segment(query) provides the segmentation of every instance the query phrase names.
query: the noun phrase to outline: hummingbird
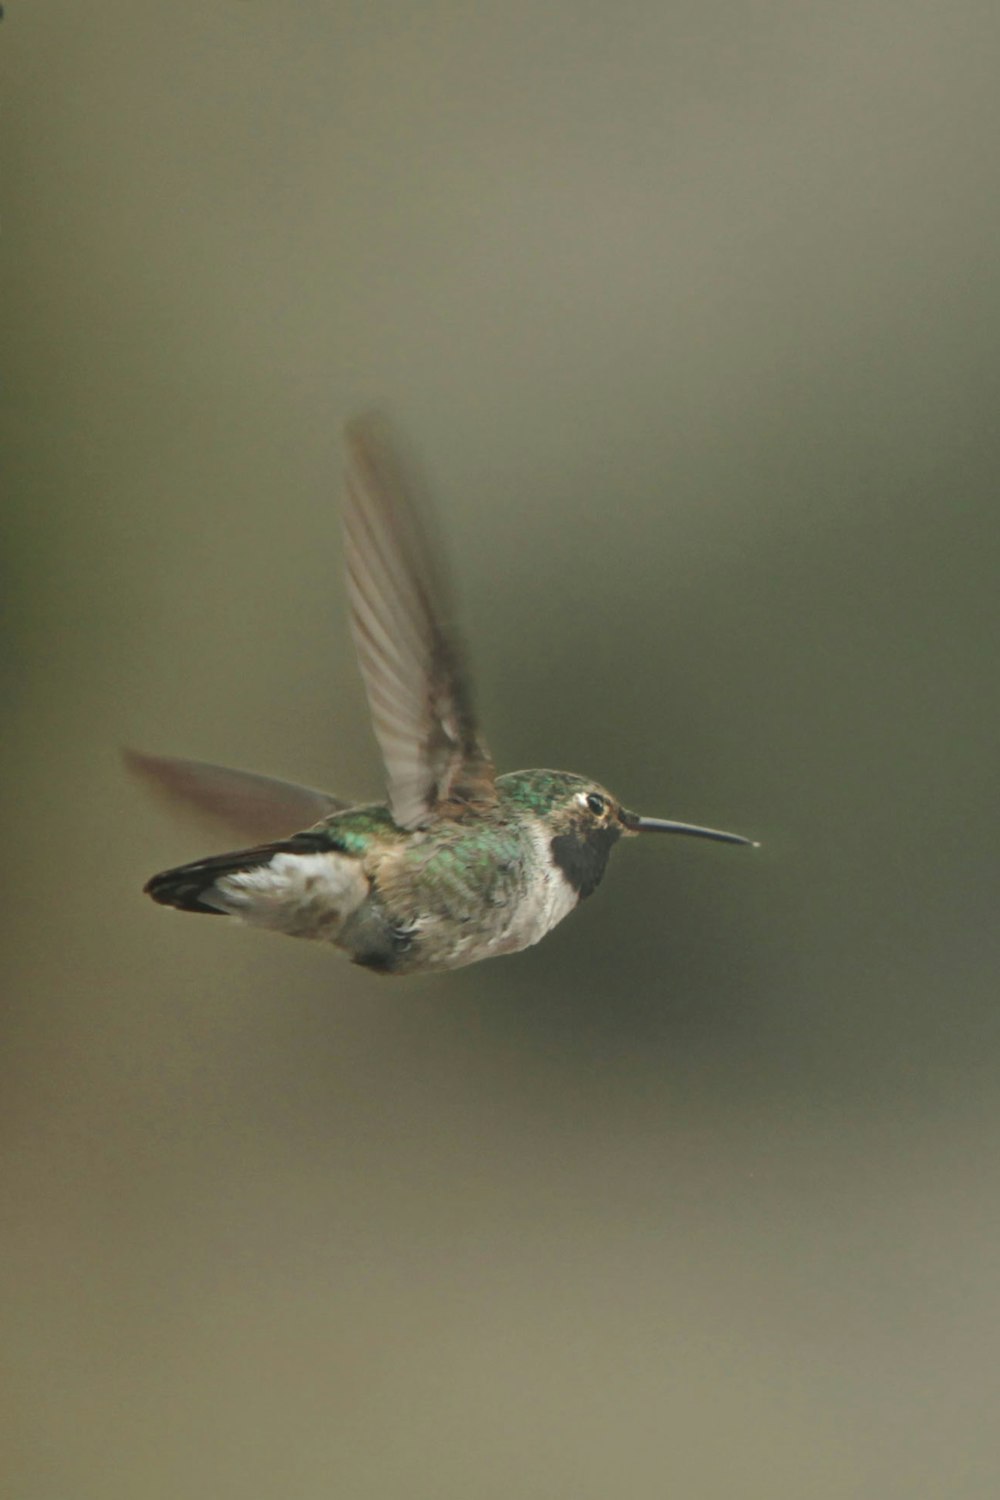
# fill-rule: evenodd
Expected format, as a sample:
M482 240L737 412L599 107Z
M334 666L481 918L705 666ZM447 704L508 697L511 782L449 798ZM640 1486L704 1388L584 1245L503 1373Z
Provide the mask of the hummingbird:
M602 785L585 775L541 768L498 775L477 719L463 645L456 629L439 547L432 544L418 490L382 417L368 414L349 423L343 524L350 625L387 782L386 802L355 805L314 789L204 763L126 750L126 763L156 791L254 841L250 845L155 874L143 888L155 902L187 912L229 917L250 926L329 943L369 970L389 976L452 969L532 946L597 889L618 840L649 834L685 835L745 846L753 842L734 833L633 813Z

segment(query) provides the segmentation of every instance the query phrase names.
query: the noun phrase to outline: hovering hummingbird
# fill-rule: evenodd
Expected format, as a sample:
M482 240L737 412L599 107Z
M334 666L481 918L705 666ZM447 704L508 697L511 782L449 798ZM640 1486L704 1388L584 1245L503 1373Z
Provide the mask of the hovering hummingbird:
M732 833L634 814L604 787L582 775L543 769L498 775L476 720L461 643L452 627L446 580L383 422L371 415L349 424L344 536L351 626L374 727L387 774L388 802L355 806L315 790L204 763L126 752L128 765L157 789L260 843L157 873L144 888L156 902L186 911L233 917L251 926L331 943L370 970L390 974L450 969L533 945L597 888L617 840L643 833L683 834L747 846L751 841ZM305 825L305 830L281 837L283 829Z

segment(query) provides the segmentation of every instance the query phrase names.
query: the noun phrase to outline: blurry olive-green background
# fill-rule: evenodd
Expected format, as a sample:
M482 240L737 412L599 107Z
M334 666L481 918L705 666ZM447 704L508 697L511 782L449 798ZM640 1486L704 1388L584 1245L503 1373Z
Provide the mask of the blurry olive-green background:
M2 1254L8 1493L19 1500L328 1497L373 1500L995 1496L1000 1490L1000 1011L997 1004L998 603L998 16L977 3L481 3L11 0L0 32L4 60L5 786ZM120 744L229 762L367 797L381 782L345 622L337 510L340 423L372 399L396 415L424 459L449 536L488 734L501 766L554 765L593 773L640 811L730 826L765 840L761 852L657 840L619 850L600 894L534 951L448 976L380 981L325 950L157 910L139 891L148 873L210 851L205 833L170 821L122 776Z

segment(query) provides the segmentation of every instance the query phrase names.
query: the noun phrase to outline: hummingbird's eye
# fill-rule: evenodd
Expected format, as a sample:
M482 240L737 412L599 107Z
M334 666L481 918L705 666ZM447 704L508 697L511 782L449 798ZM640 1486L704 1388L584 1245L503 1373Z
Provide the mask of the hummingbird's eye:
M596 793L588 793L585 799L587 807L595 817L600 817L605 813L607 806L607 799Z

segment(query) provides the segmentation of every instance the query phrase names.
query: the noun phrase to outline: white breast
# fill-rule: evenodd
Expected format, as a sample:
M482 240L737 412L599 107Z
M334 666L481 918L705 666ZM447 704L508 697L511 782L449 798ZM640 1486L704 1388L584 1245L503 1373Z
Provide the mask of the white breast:
M510 933L516 940L507 951L513 951L536 943L575 908L580 895L567 880L561 869L552 862L549 837L546 829L536 825L531 832L538 852L539 866L544 872L544 878L535 882L529 893L519 904Z
M578 893L551 860L548 835L540 826L531 830L538 854L538 867L543 873L510 910L509 918L499 929L485 935L481 933L458 945L456 956L460 963L470 963L483 958L519 951L536 943L575 908L579 899Z

